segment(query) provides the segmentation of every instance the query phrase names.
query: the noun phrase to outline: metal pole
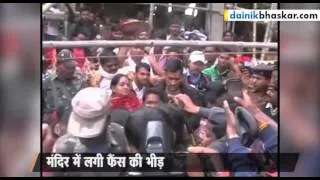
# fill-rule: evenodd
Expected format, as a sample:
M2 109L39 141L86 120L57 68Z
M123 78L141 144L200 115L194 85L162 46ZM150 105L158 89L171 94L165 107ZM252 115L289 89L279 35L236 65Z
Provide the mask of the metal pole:
M268 22L266 29L264 38L264 42L267 42L268 38L270 33L269 33L271 28L272 22ZM264 60L264 54L266 50L265 47L262 51L261 58L259 59Z
M208 12L204 12L206 13L205 16L205 29L208 34L208 39L211 40L213 39L212 26L212 16L213 14ZM212 3L207 3L207 8L209 9L213 9L211 8L212 4Z
M64 23L64 33L65 37L68 37L68 25L69 23L67 18L65 18Z
M257 25L256 21L254 22L253 23L253 37L252 41L255 42L256 42L256 37ZM253 50L253 61L255 64L256 60L256 47L254 47ZM253 9L257 9L257 3L254 3L254 5Z
M150 32L153 28L153 19L154 7L154 3L150 3L149 16L149 20Z
M265 35L264 38L264 42L271 42L272 35L273 33L273 29L275 24L272 20L271 22L268 22L266 29ZM263 48L262 51L261 58L259 59L264 60L265 55L265 51L266 52L270 49L266 48ZM272 3L271 8L271 10L273 10L277 9L277 3Z
M233 21L232 24L232 33L235 33L235 23L237 22ZM238 3L235 3L234 6L237 6Z
M42 44L44 48L54 47L61 48L65 48L88 47L106 47L137 46L178 46L182 47L189 46L203 47L210 46L229 46L235 47L233 46L240 47L255 47L262 48L266 47L278 49L278 43L272 43L250 42L238 42L216 41L190 41L168 40L138 40L122 41L124 40L118 41L95 40L93 41L44 41Z

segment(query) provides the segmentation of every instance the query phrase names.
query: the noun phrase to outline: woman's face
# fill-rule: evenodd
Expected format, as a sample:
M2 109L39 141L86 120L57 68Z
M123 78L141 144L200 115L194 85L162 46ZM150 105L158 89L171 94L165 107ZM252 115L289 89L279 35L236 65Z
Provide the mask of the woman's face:
M114 88L113 90L116 95L120 95L124 96L129 95L130 91L130 82L128 78L126 77L121 77L118 83Z

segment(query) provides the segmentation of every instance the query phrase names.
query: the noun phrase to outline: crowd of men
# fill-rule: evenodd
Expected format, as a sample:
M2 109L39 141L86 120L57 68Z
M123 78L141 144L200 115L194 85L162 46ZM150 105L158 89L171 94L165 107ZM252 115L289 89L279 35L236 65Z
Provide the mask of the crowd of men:
M235 51L235 47L215 47L211 46L202 48L186 47L131 47L59 49L53 48L44 49L42 79L42 103L43 139L42 143L44 152L74 153L89 153L104 152L125 153L148 152L148 129L155 120L161 125L163 147L160 151L164 153L180 152L199 153L226 153L230 156L226 161L212 162L215 166L216 170L206 170L213 176L226 176L225 172L229 172L227 176L272 176L275 170L277 146L278 116L278 71L276 65L253 63L252 57L245 55L239 56ZM94 13L87 9L83 9L80 13L80 19L74 21L68 37L59 38L45 31L44 40L50 40L67 39L76 41L102 39L108 40L127 39L143 39L186 40L180 31L181 25L175 21L171 22L167 34L157 30L151 34L140 21L132 19L121 23L120 28L116 31L107 30L108 25L104 24L102 30L95 20ZM240 159L233 156L238 153L261 153L267 158L257 158L246 156ZM100 173L96 172L92 174L77 172L80 176L109 176L110 172ZM201 32L197 31L191 35L193 40L206 40ZM235 41L235 35L227 31L222 38L226 41ZM188 172L186 167L185 175L192 176L205 176L208 172ZM187 166L198 167L195 163ZM204 168L202 163L199 168Z

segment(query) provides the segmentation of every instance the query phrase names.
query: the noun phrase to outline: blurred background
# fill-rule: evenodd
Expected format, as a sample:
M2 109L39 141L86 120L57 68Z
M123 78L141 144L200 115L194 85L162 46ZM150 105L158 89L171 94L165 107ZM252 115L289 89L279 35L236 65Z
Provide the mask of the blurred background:
M320 22L280 22L280 153L290 153L301 152L300 157L293 173L280 173L280 176L320 176L319 168L320 166L320 159L319 132L320 132L319 125L319 86L320 68L319 53L320 43L319 38ZM295 3L286 4L281 2L280 9L320 9L320 3L297 4Z
M0 66L1 96L2 106L0 120L1 120L0 127L0 176L39 176L39 173L31 173L30 168L32 161L40 151L40 58L40 17L40 3L17 4L5 3L0 3L0 18L1 56Z

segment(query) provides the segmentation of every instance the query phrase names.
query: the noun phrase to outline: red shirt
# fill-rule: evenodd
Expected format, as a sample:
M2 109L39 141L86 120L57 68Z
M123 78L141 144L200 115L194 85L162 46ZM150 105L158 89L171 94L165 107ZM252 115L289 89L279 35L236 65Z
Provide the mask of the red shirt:
M49 59L50 65L55 65L56 63L57 52L55 48L46 48L45 51L45 57L47 57Z
M237 56L237 61L238 63L242 63L242 64L246 62L251 62L252 61L252 57L248 56L239 56L238 58Z
M83 69L85 62L85 56L86 58L85 52L83 48L74 48L73 51L73 55L75 58L78 65L81 69Z

